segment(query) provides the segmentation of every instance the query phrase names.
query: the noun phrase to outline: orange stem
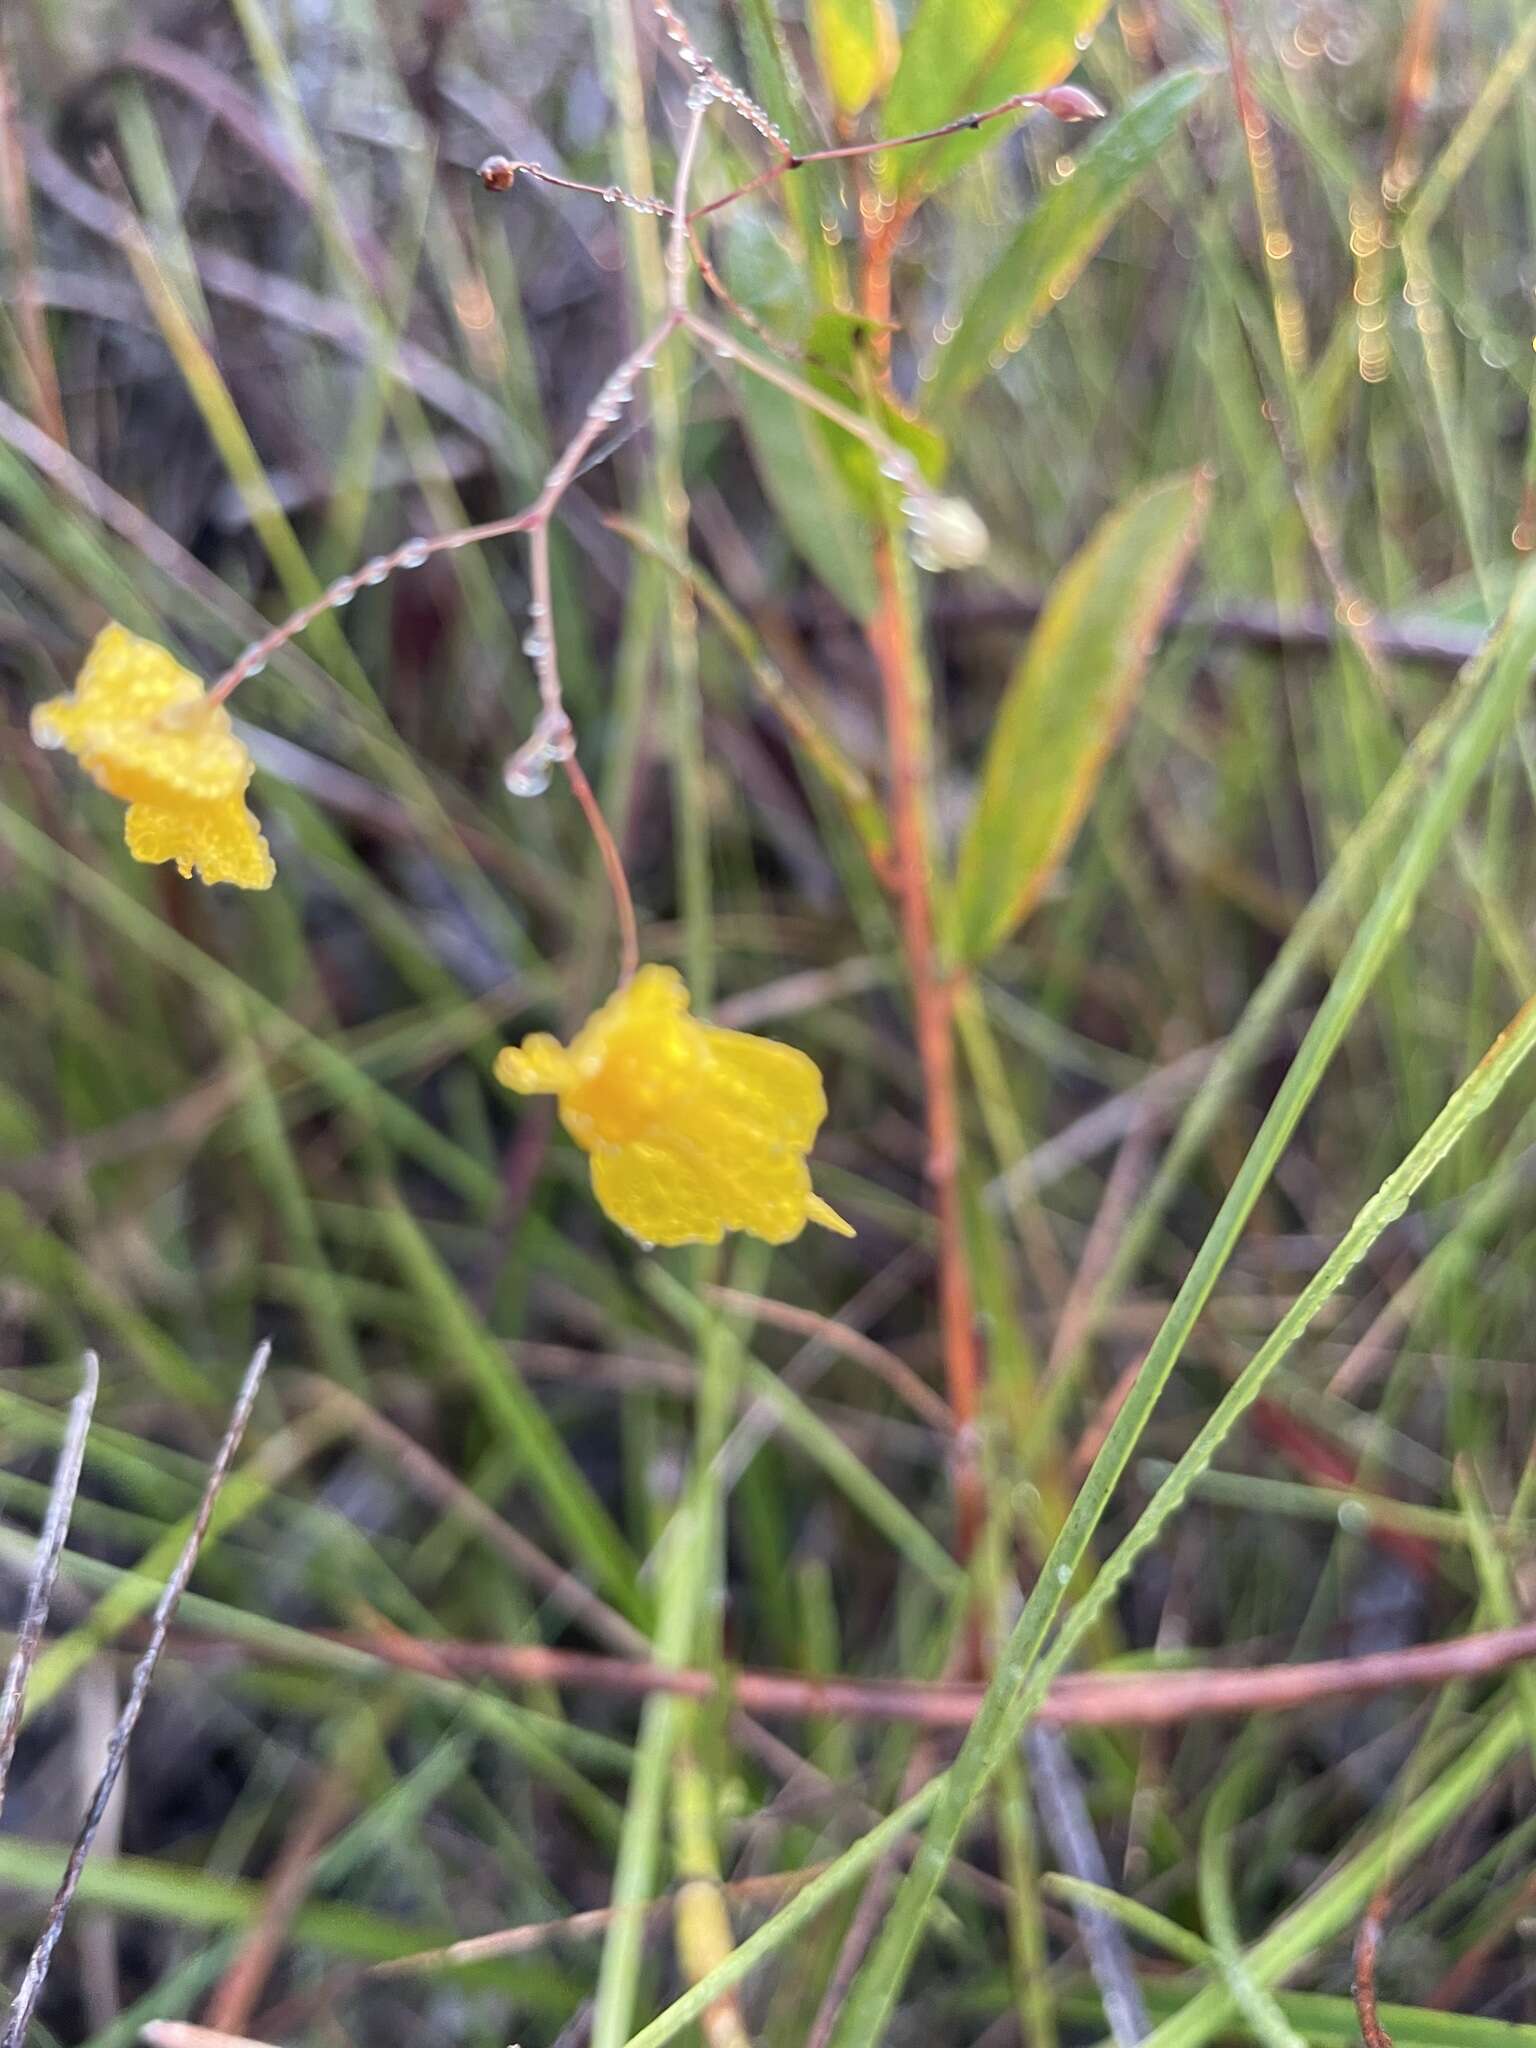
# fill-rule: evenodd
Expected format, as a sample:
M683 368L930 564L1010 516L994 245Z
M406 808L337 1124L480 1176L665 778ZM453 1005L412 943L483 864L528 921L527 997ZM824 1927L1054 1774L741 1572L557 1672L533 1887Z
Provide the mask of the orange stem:
M938 968L931 889L932 853L927 823L917 699L889 540L876 544L881 598L869 631L883 687L890 765L890 789L898 909L913 1004L927 1127L927 1172L936 1210L941 1333L948 1399L956 1427L955 1468L958 1552L964 1559L973 1548L981 1524L981 1501L974 1432L978 1401L979 1371L970 1278L964 1243L958 1179L960 1135L954 1059L952 990Z
M923 693L889 538L882 537L875 546L879 599L868 633L881 681L887 730L895 883L904 951L912 996L927 1129L927 1173L936 1211L941 1335L948 1399L957 1431L954 1458L958 1554L965 1560L973 1549L982 1523L982 1498L975 1439L980 1369L959 1187L960 1127L955 1071L953 990L939 968L932 894L934 865L922 708ZM900 215L870 229L864 245L861 310L874 325L876 350L888 349L892 256L902 223Z

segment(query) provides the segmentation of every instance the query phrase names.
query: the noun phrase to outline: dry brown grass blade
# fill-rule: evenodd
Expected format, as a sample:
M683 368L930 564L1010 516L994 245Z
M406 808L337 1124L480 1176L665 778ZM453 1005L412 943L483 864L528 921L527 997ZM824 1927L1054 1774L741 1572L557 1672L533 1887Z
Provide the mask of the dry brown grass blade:
M8 1775L20 1727L30 1673L39 1650L81 1474L86 1441L99 1388L99 1364L95 1353L87 1351L82 1360L82 1384L71 1405L63 1441L55 1470L14 1647L0 1695L0 1806L3 1810Z
M158 2020L147 2023L140 2031L140 2039L151 2048L267 2048L267 2044L218 2029L182 2021Z
M28 2033L86 1861L116 1785L175 1612L197 1560L221 1490L242 1439L270 1357L271 1342L264 1340L252 1355L184 1547L154 1609L148 1642L134 1668L124 1706L113 1731L105 1760L46 1919L15 1994L0 2043L0 2048L20 2048Z
M460 1940L446 1946L374 1964L368 1973L375 1977L401 1976L473 1965L494 1959L530 1954L561 1941L590 1940L605 1934L617 1916L614 1908L602 1907L573 1914L558 1920L530 1923ZM819 1863L788 1871L768 1873L721 1883L720 1892L732 1904L741 1908L777 1904L820 1873L827 1865ZM669 1894L640 1909L645 1914L647 1937L661 1933L676 1909L676 1894ZM163 2048L183 2048L182 2044L167 2042ZM198 2048L198 2043L188 2042L184 2048Z

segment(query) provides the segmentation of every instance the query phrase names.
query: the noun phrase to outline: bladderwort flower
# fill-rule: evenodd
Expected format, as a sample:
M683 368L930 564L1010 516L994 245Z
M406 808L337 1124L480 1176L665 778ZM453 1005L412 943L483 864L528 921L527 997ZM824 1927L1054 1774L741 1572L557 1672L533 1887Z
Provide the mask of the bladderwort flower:
M101 788L128 803L124 839L133 858L149 865L174 859L182 877L258 890L270 888L276 872L268 845L244 799L255 765L221 705L209 703L202 680L179 664L167 650L113 622L103 629L91 646L72 692L36 707L31 716L31 736L40 747L67 749Z
M806 1157L828 1108L819 1071L808 1055L787 1045L698 1020L690 1014L690 995L679 973L667 966L645 965L587 1020L567 1048L546 1032L535 1034L497 1056L495 1077L516 1093L556 1095L564 1128L590 1157L593 1194L610 1219L647 1244L718 1243L726 1230L744 1230L776 1245L797 1238L808 1221L852 1237L852 1227L813 1192Z

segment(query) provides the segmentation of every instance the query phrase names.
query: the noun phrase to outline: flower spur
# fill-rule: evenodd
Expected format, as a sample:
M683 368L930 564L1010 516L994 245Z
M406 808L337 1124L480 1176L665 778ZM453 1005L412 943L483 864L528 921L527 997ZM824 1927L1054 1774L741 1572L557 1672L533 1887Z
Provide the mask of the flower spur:
M128 803L124 837L132 857L149 865L174 859L182 876L261 890L270 887L276 873L269 849L244 799L255 765L221 705L208 702L202 682L163 648L114 623L104 628L91 646L71 694L51 699L33 710L30 732L38 746L67 749L101 788Z
M498 1054L496 1078L520 1094L554 1093L566 1131L590 1157L593 1192L607 1216L642 1242L663 1245L719 1242L725 1230L744 1230L777 1245L795 1239L809 1221L851 1237L853 1228L813 1192L805 1156L827 1111L819 1070L807 1055L787 1045L700 1021L689 1014L690 994L675 969L648 964L586 1020L567 1048L544 1032Z

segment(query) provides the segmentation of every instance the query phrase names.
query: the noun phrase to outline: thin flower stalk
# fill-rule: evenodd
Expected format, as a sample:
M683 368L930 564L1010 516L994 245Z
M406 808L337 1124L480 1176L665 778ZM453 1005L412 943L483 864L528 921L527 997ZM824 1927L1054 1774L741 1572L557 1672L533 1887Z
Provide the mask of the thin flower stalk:
M493 191L508 191L521 175L669 220L667 317L606 380L533 502L506 517L432 536L414 536L342 577L244 650L214 684L209 696L217 704L326 612L345 606L362 590L437 554L525 533L537 536L620 404L627 404L660 347L680 327L686 326L699 344L734 358L859 438L906 483L914 469L910 458L868 421L814 388L741 349L741 344L686 308L687 271L694 268L744 325L761 326L730 298L693 231L699 223L807 164L864 159L979 127L1036 105L1063 120L1095 119L1103 110L1090 94L1070 85L1010 98L989 108L912 135L795 154L765 113L693 46L682 23L662 0L652 4L684 61L706 88L692 101L670 202L611 186L569 179L527 159L492 155L481 167L482 181ZM686 203L705 117L711 98L740 112L782 155L766 172L691 210ZM545 719L551 715L550 677L558 690L557 656L540 673Z
M1093 95L1076 86L1061 85L1036 93L1017 94L988 108L963 115L939 126L898 137L846 144L803 152L790 152L782 159L739 187L695 209L689 218L694 224L732 205L742 198L771 186L790 173L815 164L863 160L981 128L1002 117L1037 107L1069 122L1101 118L1105 110Z

